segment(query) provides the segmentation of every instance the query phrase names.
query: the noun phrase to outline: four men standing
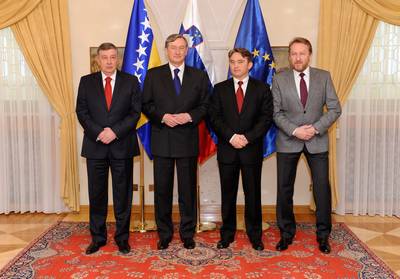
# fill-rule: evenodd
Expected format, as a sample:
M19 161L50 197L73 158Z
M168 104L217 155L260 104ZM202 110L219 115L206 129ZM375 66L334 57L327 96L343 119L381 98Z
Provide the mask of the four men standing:
M165 46L168 63L149 70L145 79L142 100L137 79L116 70L116 47L106 42L98 48L98 60L101 72L82 77L79 87L76 111L84 132L82 156L87 158L90 210L90 227L92 242L86 250L87 255L93 253L106 244L106 229L108 172L111 167L116 227L115 240L121 253L127 253L131 250L128 242L132 194L132 157L139 154L135 128L143 105L143 111L152 124L151 137L151 150L154 157L154 195L155 217L159 238L157 249L167 249L173 236L172 210L174 173L176 164L178 185L180 220L179 234L185 248L190 249L195 248L194 236L197 217L196 197L198 142L198 123L208 115L218 137L218 150L217 157L220 176L222 205L222 225L217 249L227 248L234 240L236 229L236 205L239 177L241 172L245 197L245 212L246 232L254 250L263 250L261 206L261 174L263 159L263 138L274 120L279 129L277 140L277 162L278 178L277 219L281 237L275 248L280 251L286 250L295 236L296 226L293 211L293 190L299 156L304 153L312 172L313 190L317 208L317 240L322 253L329 253L331 249L328 240L331 229L331 205L328 169L328 129L340 115L341 108L328 72L309 67L312 50L310 42L303 38L296 38L289 44L289 60L291 68L274 76L272 91L262 82L249 77L252 61L251 52L242 48L235 48L229 52L229 66L233 77L216 85L209 105L208 93L209 83L206 73L184 64L188 49L188 43L183 35L173 34L166 39Z

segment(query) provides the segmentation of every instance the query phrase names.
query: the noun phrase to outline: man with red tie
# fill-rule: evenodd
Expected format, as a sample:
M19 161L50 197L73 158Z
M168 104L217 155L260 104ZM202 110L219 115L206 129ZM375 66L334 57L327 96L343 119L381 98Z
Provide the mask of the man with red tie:
M76 108L77 117L84 131L84 135L81 155L87 159L87 168L89 199L90 230L92 241L86 250L86 254L91 254L96 252L107 243L106 223L108 200L108 175L111 168L114 212L116 223L116 230L114 238L120 252L126 254L130 252L129 239L129 231L132 199L133 169L133 157L139 155L139 151L135 128L141 114L141 100L139 84L137 78L117 70L117 48L112 43L102 43L97 50L97 61L101 71L84 76L80 79Z
M230 70L233 77L215 85L209 112L211 123L218 137L217 157L220 176L222 207L222 219L223 223L220 232L220 240L217 245L218 249L227 248L234 240L236 229L236 203L240 171L242 175L243 188L245 196L245 214L246 232L254 250L264 250L262 239L261 185L261 174L263 159L263 138L272 124L273 104L270 89L262 82L249 77L249 71L253 65L251 53L247 49L241 48L234 48L228 53Z

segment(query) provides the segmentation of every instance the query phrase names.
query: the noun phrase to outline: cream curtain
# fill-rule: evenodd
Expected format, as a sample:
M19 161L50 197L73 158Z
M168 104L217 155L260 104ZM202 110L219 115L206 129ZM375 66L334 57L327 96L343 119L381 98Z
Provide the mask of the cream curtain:
M318 53L317 62L320 67L330 71L341 105L345 101L354 83L363 64L376 29L378 21L364 12L351 0L325 0L321 1L320 20L318 40ZM332 207L336 208L338 197L336 169L337 165L336 158L336 123L329 129L329 149L330 181L332 189Z
M25 17L39 4L41 0L2 0L0 3L0 29L7 27L17 22Z
M74 96L72 86L72 76L69 29L67 0L44 0L40 1L18 1L21 2L40 2L27 16L16 22L11 26L17 41L28 63L30 68L37 80L39 85L45 94L52 106L61 117L61 194L66 205L71 209L76 211L79 210L79 186L77 160L76 135L76 125L74 109ZM3 18L3 10L0 10L0 18ZM7 1L11 3L15 1ZM15 8L17 10L17 4Z
M400 216L400 157L400 58L398 54L400 47L400 27L386 23L380 22L373 42L362 69L343 108L343 112L338 122L340 127L340 136L337 141L338 177L338 186L341 194L335 213L342 214L351 213L355 215L378 215Z
M400 25L400 0L354 0L363 11L368 14L382 21L395 25Z
M17 213L32 212L59 213L68 211L60 194L60 173L61 169L60 150L60 117L51 106L48 100L38 84L36 79L30 70L10 27L0 29L0 126L2 130L0 141L0 214L13 212Z
M320 18L318 40L318 52L317 63L319 67L329 70L332 74L332 78L342 105L346 102L347 98L362 67L369 50L377 28L379 20L392 21L399 20L400 10L400 5L398 0L322 0L320 7ZM338 197L336 169L337 165L336 156L336 124L329 129L330 175L330 180L332 188L332 207L336 208ZM370 9L377 9L369 15Z

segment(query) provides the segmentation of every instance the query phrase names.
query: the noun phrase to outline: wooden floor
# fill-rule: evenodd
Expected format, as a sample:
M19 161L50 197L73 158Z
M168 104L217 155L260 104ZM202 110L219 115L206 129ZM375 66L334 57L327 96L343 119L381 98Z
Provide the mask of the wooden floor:
M74 213L68 214L10 214L8 215L0 214L0 268L6 264L29 244L33 240L53 224L59 220L70 221L88 221L87 209L78 214ZM379 257L400 276L400 219L395 217L376 217L361 216L357 217L348 215L344 216L333 215L333 221L339 222L343 222L348 225L353 232ZM306 213L302 214L296 214L296 220L314 222L314 218L313 214ZM264 220L274 222L275 218L274 214L264 214ZM137 221L138 217L133 214L132 219ZM238 216L238 220L242 220L244 216ZM147 218L153 218L150 214ZM113 218L109 216L111 222ZM173 218L177 220L177 215Z

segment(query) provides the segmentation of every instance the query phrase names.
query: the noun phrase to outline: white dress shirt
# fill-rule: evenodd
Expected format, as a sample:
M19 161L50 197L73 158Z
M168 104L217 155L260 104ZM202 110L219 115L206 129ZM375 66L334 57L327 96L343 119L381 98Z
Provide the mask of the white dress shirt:
M114 71L114 73L110 76L109 77L111 77L111 81L110 84L111 82L112 94L113 94L115 83L116 75L116 71ZM103 88L105 88L106 82L106 78L109 76L105 75L102 71L101 73L102 74Z
M245 78L241 80L243 83L241 87L242 87L243 92L243 96L245 96L248 83L249 80L249 76L246 76ZM234 76L233 78L235 90L235 95L239 87L238 83L240 80L235 78Z
M293 69L295 83L299 99L301 99L300 88L300 83L301 79L300 74L301 72L299 72ZM310 73L310 69L308 66L303 72L305 74L303 78L305 81L307 89L307 92L309 92L309 83Z
M240 80L234 77L233 78L235 91L235 95L237 91L239 87L239 86L238 82L241 81L243 82L242 87L241 85L243 92L243 97L245 96L249 79L249 76L246 76L244 79ZM237 135L235 134L230 138L229 142L231 143L234 138Z
M184 70L185 66L185 63L183 63L178 67L175 66L169 63L170 71L171 71L172 79L174 79L175 73L174 75L174 71L177 67L180 71L178 72L178 76L180 80L180 81L182 85L183 79Z
M299 72L293 69L294 78L297 92L299 99L301 99L300 87L300 83L301 79L300 74L301 72ZM307 67L303 72L305 74L303 78L305 81L307 89L307 92L309 92L309 88L310 72L310 67ZM292 132L292 135L295 135L297 128ZM319 133L316 129L316 134L320 134Z

